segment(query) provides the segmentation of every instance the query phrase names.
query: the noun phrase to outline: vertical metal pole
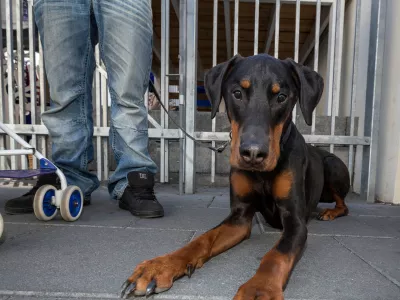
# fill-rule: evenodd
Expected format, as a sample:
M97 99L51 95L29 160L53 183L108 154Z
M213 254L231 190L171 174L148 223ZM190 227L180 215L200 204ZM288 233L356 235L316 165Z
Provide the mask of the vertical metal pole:
M17 48L17 69L18 87L19 109L19 123L24 125L25 113L25 106L24 108L25 100L25 94L24 71L24 58L23 41L22 24L23 4L23 0L18 0L15 2L16 6L16 26Z
M8 119L9 124L15 124L14 115L14 71L14 67L13 36L13 32L12 9L12 0L6 0L6 17L7 51L8 59L7 63L8 87L8 99L9 121ZM11 155L11 169L16 169L16 157ZM10 150L15 150L15 141L12 139L10 139Z
M161 54L162 58L161 67L161 100L167 109L169 108L169 102L168 104L169 94L169 80L168 76L169 72L169 18L170 4L169 0L162 0L162 4L161 21L162 25L161 42ZM160 182L167 182L168 178L168 174L166 174L168 171L167 167L168 161L168 142L165 138L161 138L160 151ZM165 112L161 109L161 127L165 129L168 125L168 120Z
M101 124L101 88L100 84L101 76L102 76L99 70L100 64L100 57L99 48L98 44L95 48L95 59L96 63L95 78L95 83L94 81L95 87L95 126L100 128ZM97 136L96 138L97 168L97 176L100 181L102 180L102 169L101 140L101 136Z
M212 52L213 50L212 66L215 66L217 63L217 45L218 23L218 0L214 0L213 15L213 47ZM211 182L213 183L215 182L216 164L216 153L213 151L211 151ZM216 132L216 117L212 119L212 132ZM215 147L216 144L215 141L212 141L212 147Z
M328 110L327 108L328 115L332 115L332 109L333 87L334 72L335 56L335 47L336 25L336 5L337 1L333 1L330 8L329 26L329 30L328 53L328 71L327 78L328 76L327 83L328 87L327 91L328 99Z
M46 82L45 78L44 61L44 57L41 39L40 35L39 38L39 51L40 59L39 63L40 89L40 110L41 114L45 111L46 107L47 100L46 97ZM47 153L46 136L42 136L40 144L41 144L41 149L43 156L47 156L46 153ZM41 118L41 123L43 126L43 121Z
M259 16L260 0L255 0L255 15L254 34L254 55L257 55L258 53L259 34Z
M164 93L165 91L164 104L169 112L169 89L170 59L170 1L167 1L166 6L166 24L165 33L166 33L165 37L166 41L165 46L165 64L166 68L165 73L166 74L165 79L165 87ZM164 166L164 182L169 182L169 140L164 138L164 158L163 162ZM162 109L164 117L164 124L163 128L168 129L169 125L169 119L167 115Z
M296 0L296 10L295 29L295 44L294 59L297 63L299 60L299 43L300 23L300 7L301 5L300 0ZM296 123L297 109L297 104L296 104L293 109L292 116L292 120L294 124Z
M0 32L0 52L1 50L0 57L0 97L1 101L0 106L0 122L5 123L4 117L5 105L4 107L5 102L4 85L4 76L5 74L3 66L4 61L3 40L2 29ZM0 139L0 150L4 150L5 148L5 136L1 134ZM0 169L4 170L6 167L5 160L5 156L1 156L0 159ZM3 8L1 6L2 6L2 2L0 1L0 13Z
M198 0L187 1L187 34L186 69L186 129L187 133L193 136L195 129L195 125L197 102L197 56L196 58L198 33L197 29L198 19ZM195 176L196 175L195 168L195 146L194 141L190 139L186 139L185 175L185 193L190 194L195 192Z
M238 52L238 38L239 14L239 0L235 0L234 13L234 53L232 54L236 55Z
M356 0L355 24L355 28L353 50L352 79L351 109L350 112L350 136L354 136L355 123L356 95L356 85L358 74L359 47L360 23L360 18L361 0ZM350 174L350 178L351 186L353 186L354 164L354 145L349 145L349 159L348 163Z
M334 77L333 96L332 110L331 121L331 136L335 136L335 119L338 114L339 108L340 95L341 79L342 52L343 38L344 16L345 8L345 0L338 0L337 13L338 30L336 33L335 46L337 47L335 51ZM334 144L330 144L330 152L333 153L334 151Z
M314 55L314 71L318 73L319 59L319 48L320 32L320 28L321 8L321 0L317 0L316 9L316 13L315 34ZM312 121L311 134L315 136L316 116L316 109L314 109L312 116Z
M366 107L364 130L366 135L370 134L371 138L371 143L368 151L364 151L363 158L363 165L361 186L363 196L367 198L368 203L375 203L376 177L377 157L378 147L379 121L380 109L383 65L383 59L385 39L385 34L386 0L378 0L372 2L371 13L371 24L370 45L367 86Z
M280 23L280 9L281 5L280 0L276 0L276 9L275 14L276 12L275 21L275 39L274 43L275 43L274 51L274 55L277 59L278 58L279 52L279 33L280 27L279 29Z
M16 4L16 26L17 48L17 69L18 87L19 109L19 124L25 124L25 95L24 60L23 37L23 23L22 25L23 19L23 0L17 0L15 4ZM18 161L19 159L21 163L20 168L25 170L27 167L27 156L19 156Z
M30 67L29 71L31 98L31 124L34 125L36 124L36 108L37 98L36 91L37 87L36 82L36 58L35 43L36 39L35 26L34 14L33 9L33 2L28 0L28 17L29 39L29 53ZM37 145L37 135L33 132L30 144L36 149ZM34 158L32 167L35 169L37 168L37 159Z
M179 123L182 128L184 128L185 119L186 81L185 83L186 67L186 48L187 44L186 35L186 0L180 0L180 7L179 38L179 102ZM185 136L180 129L180 137L179 142L180 148L179 171L179 192L182 196L184 192L185 168Z
M101 89L102 111L102 126L104 127L108 127L108 101L107 84L107 80L103 74L101 77ZM103 147L104 167L104 179L107 180L109 175L108 148L108 139L103 137L103 141L102 142L103 144L102 149Z
M165 79L166 75L166 66L168 58L167 59L165 54L166 50L166 31L165 33L166 27L166 8L168 0L161 0L161 79L160 77L161 85L161 97L160 101L165 105L165 91L167 88ZM165 164L164 166L165 158L165 139L161 137L160 144L160 182L163 183L165 182ZM163 110L160 110L160 119L161 127L165 129L165 121L164 114Z

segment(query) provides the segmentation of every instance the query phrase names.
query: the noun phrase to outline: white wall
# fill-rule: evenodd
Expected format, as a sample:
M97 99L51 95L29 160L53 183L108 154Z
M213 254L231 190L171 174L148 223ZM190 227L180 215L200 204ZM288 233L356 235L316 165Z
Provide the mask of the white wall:
M382 86L381 107L378 154L376 196L380 201L400 204L400 80L399 76L400 62L400 36L399 32L400 24L400 1L396 0L387 0L385 43L384 53Z

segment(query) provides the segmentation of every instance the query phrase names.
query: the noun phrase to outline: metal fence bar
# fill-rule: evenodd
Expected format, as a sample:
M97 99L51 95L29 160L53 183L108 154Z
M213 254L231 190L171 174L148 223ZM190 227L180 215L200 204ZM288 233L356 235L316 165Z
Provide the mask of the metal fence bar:
M34 134L43 135L47 135L49 134L48 130L45 125L8 124L6 126L13 130L16 134L25 135ZM171 129L153 128L149 128L149 138L159 139L162 138L174 140L179 140L180 136L178 129ZM95 137L99 136L104 137L109 137L109 127L94 127L94 132L93 136Z
M197 65L196 55L198 42L198 33L197 29L198 17L198 0L187 1L187 25L186 23L187 31L186 62L186 130L188 134L193 135L195 130L196 109ZM185 172L185 193L190 194L194 193L195 189L195 161L196 157L194 140L186 138Z
M318 0L302 0L302 3L308 5L314 5L316 4ZM267 4L272 4L276 3L276 0L260 0L260 3ZM282 0L279 2L286 4L292 4L296 3L297 0ZM338 1L336 0L321 0L321 3L324 5L329 5L335 1ZM247 3L254 3L255 0L240 0L240 2ZM235 0L226 0L232 2Z
M106 127L108 127L108 95L107 84L107 80L105 76L101 76L101 85L102 117L102 122L101 126ZM108 138L103 137L102 142L103 153L104 163L103 162L104 169L103 173L105 181L109 176L109 161L108 142Z
M95 79L95 122L96 126L100 127L101 125L101 88L100 84L101 80L101 75L98 69L100 65L100 54L99 47L98 44L95 48L95 60L96 62ZM102 180L102 159L101 142L101 138L99 135L96 139L97 166L96 170L97 172L97 176L100 181Z
M361 0L356 0L355 24L354 41L353 48L354 46L353 53L352 80L351 106L350 115L350 132L349 136L354 136L355 122L355 116L356 110L355 112L356 104L356 92L358 73L359 48L360 23ZM350 178L351 186L353 185L354 165L354 145L349 145L349 158L348 163L350 174Z
M297 63L299 60L299 46L300 26L300 7L301 5L300 0L296 0L296 8L295 27L295 42L294 49L295 47L294 55L294 59ZM297 104L296 104L293 109L292 116L292 120L294 124L296 123L297 111Z
M238 29L239 23L239 0L235 0L234 13L234 53L232 54L236 55L238 52L238 35L239 27Z
M316 14L315 29L315 33L314 54L314 71L318 73L319 63L319 48L320 32L321 6L321 2L322 1L318 0L316 7ZM312 115L312 119L311 134L315 136L316 118L316 110L315 108Z
M279 29L280 23L280 9L281 5L280 0L276 0L276 7L275 14L276 12L275 23L275 39L274 43L275 43L274 51L274 55L277 59L278 58L279 52L279 33L280 27Z
M377 157L378 149L379 119L380 113L381 91L382 83L383 61L385 38L385 22L387 1L383 0L372 1L371 12L372 10L370 45L368 73L367 86L366 109L365 121L364 125L366 134L370 134L371 138L371 144L368 151L364 151L363 159L362 182L362 193L367 199L367 203L375 203ZM370 109L367 108L370 104Z
M17 71L18 87L19 109L19 123L22 124L26 122L24 122L25 116L25 106L24 108L25 100L25 95L24 72L24 55L23 42L22 23L23 5L22 0L18 0L15 2L16 6L16 20L17 54L16 56L17 60ZM26 161L22 158L22 168L25 169L26 167Z
M215 66L217 63L217 45L218 23L218 0L214 0L213 13L213 51L212 66ZM211 182L213 183L215 182L216 164L216 153L213 151L211 151ZM212 118L212 132L216 132L216 118ZM215 147L215 141L212 141L212 147Z
M37 96L36 91L37 87L36 82L36 59L35 42L36 38L35 27L35 21L34 16L33 5L32 1L28 1L28 17L29 39L29 61L30 63L29 74L31 106L31 124L34 125L36 124L36 110ZM33 148L37 148L37 134L32 134L30 143ZM37 168L37 159L33 158L32 163L32 168L35 169Z
M335 119L338 114L339 108L340 95L341 79L342 52L343 36L344 18L345 6L345 0L338 0L337 13L338 29L336 33L335 45L337 48L335 51L334 75L333 98L331 120L331 135L335 135L335 127L336 121ZM332 143L330 146L330 152L333 153L334 151L334 146Z
M169 89L170 83L169 85L170 63L170 1L167 1L165 16L166 14L166 25L165 32L166 36L165 53L165 65L166 67L165 74L169 76L165 76L165 86L166 88L165 93L164 104L169 112ZM161 163L164 164L164 182L169 182L169 141L164 139L164 158ZM169 125L169 119L167 115L162 109L164 117L164 124L163 128L168 129Z
M370 145L370 138L363 136L355 136L351 137L347 136L342 136L320 135L302 135L307 143L322 144L348 145L352 144L363 145ZM225 141L229 140L229 132L194 132L194 137L201 141L213 141L211 140L220 141Z
M40 109L41 115L46 109L46 101L47 103L46 94L46 82L45 78L44 61L44 57L41 39L40 34L39 37L39 55L40 59L39 64L40 89ZM40 140L42 154L46 157L47 155L46 138L44 135ZM43 124L43 120L41 118L41 124Z
M6 28L7 50L7 76L8 94L8 121L11 125L15 123L14 114L14 60L13 37L12 4L12 0L6 0ZM11 169L16 169L16 157L11 155ZM9 139L10 150L14 150L16 144L13 139Z
M169 88L166 85L166 66L168 59L166 56L166 31L165 33L166 27L166 10L168 0L161 0L161 79L160 77L161 85L161 97L160 101L165 105L165 90ZM160 144L160 182L163 183L165 182L165 171L164 167L165 147L165 139L161 139ZM163 109L160 112L160 122L163 129L164 127L165 121Z
M161 67L161 101L165 106L168 110L169 105L168 101L169 97L169 77L166 75L169 74L169 21L170 1L166 0L162 0L162 12L161 21L162 25L161 42L161 54L162 58ZM160 182L164 183L168 181L168 171L167 167L168 163L168 141L165 140L165 138L161 138L160 149ZM165 112L161 109L161 127L165 129L168 124L168 120Z
M332 97L333 89L334 69L335 47L336 24L336 1L332 3L330 9L329 24L331 24L329 27L328 53L328 70L327 75L328 79L326 80L328 87L327 92L328 96L327 103L328 106L327 111L330 116L332 112Z
M186 83L185 79L186 79L186 38L186 0L180 0L180 9L179 13L180 17L179 32L179 91L179 123L182 128L184 127L185 119ZM182 131L183 130L179 130L180 139L179 140L180 149L179 158L179 191L180 195L184 194L185 168L185 137Z
M254 55L257 55L258 53L259 34L259 16L260 6L260 2L259 0L255 0L255 9L254 28Z
M17 48L17 77L18 81L19 115L19 123L24 125L25 121L25 94L24 71L24 60L23 37L23 26L22 22L23 16L22 18L23 12L23 0L18 0L15 2L16 6L16 26ZM20 161L20 169L26 169L27 165L26 156L18 156L18 160Z
M4 102L5 97L4 88L4 76L5 72L3 66L4 60L3 41L3 37L2 30L0 30L0 47L1 51L0 56L0 87L0 99L2 100L0 104L0 122L4 123L5 122L4 117L4 109L5 111ZM0 169L4 170L5 168L6 170L6 161L4 156L0 157ZM0 138L0 150L5 150L5 136L1 135ZM2 3L0 0L0 11L2 11Z

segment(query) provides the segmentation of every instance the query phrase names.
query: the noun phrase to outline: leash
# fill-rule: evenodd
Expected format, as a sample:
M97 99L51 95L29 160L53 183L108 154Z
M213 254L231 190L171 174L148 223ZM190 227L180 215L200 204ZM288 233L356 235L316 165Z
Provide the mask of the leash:
M230 144L232 137L232 132L229 133L229 136L230 140L226 142L222 145L219 147L205 146L205 145L200 142L202 141L197 140L189 134L172 118L162 102L158 93L152 81L150 79L149 81L151 88L152 86L153 91L161 106L173 123L188 137L201 147L206 148L219 153L223 152L228 145Z

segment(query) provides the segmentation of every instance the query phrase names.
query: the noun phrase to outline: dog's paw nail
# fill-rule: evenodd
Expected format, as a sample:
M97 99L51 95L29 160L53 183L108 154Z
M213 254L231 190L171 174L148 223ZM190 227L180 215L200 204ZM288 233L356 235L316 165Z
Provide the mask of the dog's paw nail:
M190 264L188 264L187 267L187 274L190 279L192 275L194 271L194 270L193 266Z
M131 293L135 291L136 287L136 282L130 283L128 280L122 285L121 290L121 298L126 299Z
M146 289L146 297L152 294L152 292L153 294L156 288L156 281L153 279L148 285Z

